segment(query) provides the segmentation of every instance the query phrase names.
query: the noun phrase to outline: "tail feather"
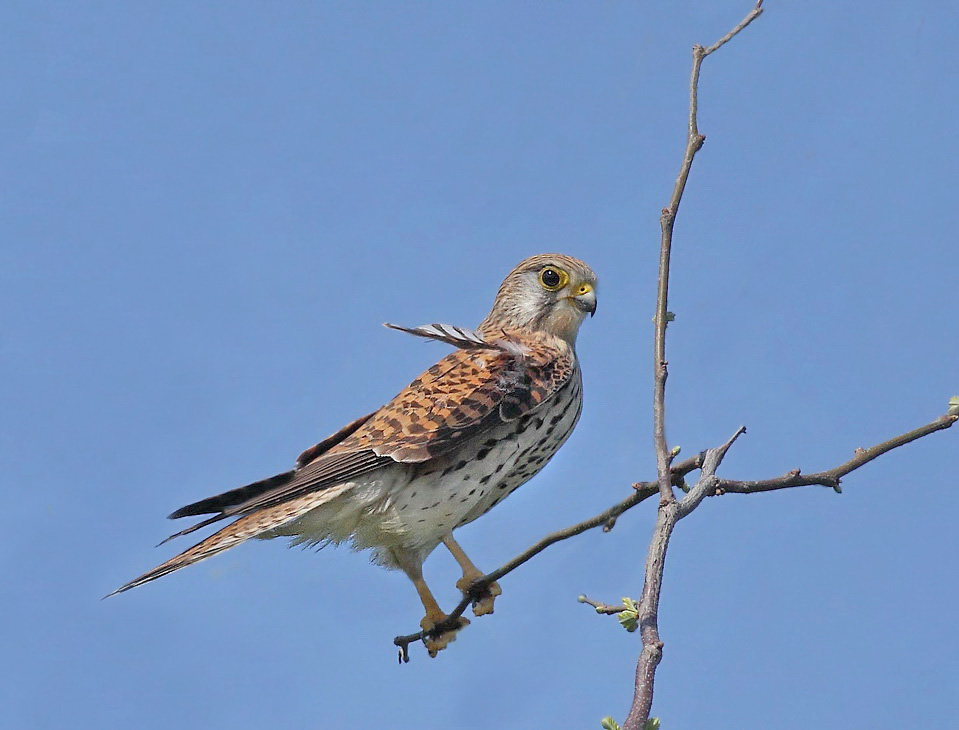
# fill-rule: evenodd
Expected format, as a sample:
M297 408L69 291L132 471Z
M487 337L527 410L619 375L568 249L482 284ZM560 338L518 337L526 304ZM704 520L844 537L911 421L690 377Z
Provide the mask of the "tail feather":
M308 494L301 497L272 507L261 509L254 513L240 518L197 544L115 590L103 598L113 596L157 579L182 568L222 552L264 532L276 529L310 511L342 493L350 485L342 485L322 491Z
M104 597L109 597L126 591L157 579L182 568L235 546L262 531L260 528L252 529L251 523L256 514L236 521L197 544L124 585Z
M196 516L205 514L222 513L225 509L238 505L273 489L289 483L294 478L295 470L291 470L199 501L182 507L169 515L169 519L177 519L187 516Z
M245 502L291 482L295 475L295 469L276 475L182 507L169 515L168 519L178 519L183 517L210 514L215 515L171 535L159 543L158 547L174 539L194 532L231 516L229 510Z
M180 531L169 536L156 545L157 548L179 537L186 535L215 523L227 517L221 513L190 526Z

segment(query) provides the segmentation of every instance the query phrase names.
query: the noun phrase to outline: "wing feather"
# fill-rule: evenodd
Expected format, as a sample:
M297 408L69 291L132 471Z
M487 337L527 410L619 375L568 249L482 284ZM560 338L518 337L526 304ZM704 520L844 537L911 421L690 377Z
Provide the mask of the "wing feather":
M177 519L188 516L222 513L226 510L249 501L257 496L274 490L293 481L297 475L298 470L294 469L196 502L180 508L169 515L169 519ZM360 417L330 436L301 453L297 460L297 467L304 467L351 435L376 413L374 412ZM210 524L210 521L205 521L199 525L167 538L164 542Z
M388 328L425 338L441 341L462 349L481 349L502 350L515 355L522 355L525 351L518 341L507 336L504 331L502 338L485 337L480 333L471 329L458 327L453 325L436 323L411 328L387 322L383 324Z

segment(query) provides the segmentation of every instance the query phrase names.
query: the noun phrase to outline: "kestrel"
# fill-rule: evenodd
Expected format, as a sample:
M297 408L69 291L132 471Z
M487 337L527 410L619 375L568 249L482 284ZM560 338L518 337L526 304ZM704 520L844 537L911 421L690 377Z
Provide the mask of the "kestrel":
M359 418L301 454L292 470L179 508L169 518L214 515L170 537L175 538L228 518L237 518L228 526L110 594L121 593L240 544L250 538L290 537L293 544L318 545L350 541L355 549L371 549L374 563L404 572L413 583L427 613L421 623L431 657L444 648L469 621L461 616L458 627L437 635L433 628L447 619L424 580L421 568L426 558L442 541L462 568L463 575L456 585L465 592L482 574L453 538L452 531L480 517L539 471L569 437L582 411L582 379L574 344L582 321L596 310L596 276L584 262L561 254L542 254L524 260L502 281L491 311L475 331L438 323L417 328L391 327L422 337L443 341L458 348L424 372L381 409ZM491 613L500 587L494 583L472 605L476 616Z

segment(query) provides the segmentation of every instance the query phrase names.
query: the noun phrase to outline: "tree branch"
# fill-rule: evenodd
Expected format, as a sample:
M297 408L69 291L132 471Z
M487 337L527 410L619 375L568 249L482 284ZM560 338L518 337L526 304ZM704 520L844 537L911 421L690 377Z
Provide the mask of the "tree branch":
M701 479L677 505L677 521L690 512L706 497L728 493L749 494L788 488L815 485L830 487L841 493L839 483L842 478L888 452L936 432L948 429L959 421L959 405L950 408L947 413L924 425L868 448L858 448L854 458L829 470L806 475L797 469L776 478L752 481L729 480L715 477L707 480ZM628 608L622 605L608 605L580 595L579 601L595 607L597 613L608 614L620 613ZM707 451L699 454L675 468L685 467L698 460L700 469L716 469L708 459L713 452ZM728 442L718 449L724 455L735 439L746 431L742 427ZM654 494L656 489L652 483L643 483L634 485ZM674 475L674 485L679 480Z
M663 500L669 502L675 499L670 483L669 466L672 458L668 446L665 433L665 388L668 375L668 365L666 357L666 330L668 322L668 294L672 240L675 222L695 155L703 146L706 137L698 131L698 91L700 72L703 60L723 46L755 20L763 12L762 5L763 0L758 0L753 9L737 26L715 43L707 48L697 45L693 46L693 61L690 80L690 96L687 143L681 166L668 206L661 211L661 241L656 308L654 319L654 397L653 401L654 433L659 489Z
M651 705L655 670L661 658L662 644L658 636L657 616L664 558L671 532L679 518L670 475L671 454L668 448L665 432L665 387L668 374L666 347L669 272L673 232L676 218L694 158L705 141L698 127L698 89L702 61L738 34L762 13L762 0L757 0L756 5L738 25L710 47L694 46L690 85L689 117L686 149L669 204L661 213L661 243L654 336L654 391L653 404L654 438L657 461L658 488L661 497L654 537L647 556L645 580L641 601L640 624L643 640L643 649L637 664L633 704L623 730L641 730L647 721ZM696 503L687 502L688 510L694 508ZM708 472L704 464L703 477Z
M728 450L745 429L741 427L727 442L718 448L707 450L698 482L680 502L661 502L646 561L644 585L638 608L638 619L643 647L637 663L633 703L622 730L642 730L648 719L652 704L656 668L661 661L663 644L658 633L658 614L665 558L670 538L676 523L691 512L707 494L714 493L716 480L715 473Z
M746 428L741 428L721 447L705 452L700 478L697 483L680 502L661 503L646 563L646 579L639 605L639 624L644 645L637 664L634 698L630 712L623 726L623 730L642 730L648 718L652 703L655 671L662 657L663 644L658 634L658 610L665 555L671 535L676 523L696 508L706 496L731 492L745 494L806 485L820 485L832 487L838 491L841 478L888 452L936 432L949 428L959 420L959 406L952 406L947 413L927 424L866 449L858 449L854 458L830 470L806 476L796 470L778 478L760 481L735 481L716 478L715 472L730 447Z
M830 470L805 475L798 469L789 472L777 478L754 481L746 481L718 479L713 494L735 493L746 494L803 486L819 485L833 488L837 492L841 492L840 482L843 477L888 452L931 434L951 427L959 418L959 414L954 413L950 411L931 422L913 430L866 449L856 449L854 458Z

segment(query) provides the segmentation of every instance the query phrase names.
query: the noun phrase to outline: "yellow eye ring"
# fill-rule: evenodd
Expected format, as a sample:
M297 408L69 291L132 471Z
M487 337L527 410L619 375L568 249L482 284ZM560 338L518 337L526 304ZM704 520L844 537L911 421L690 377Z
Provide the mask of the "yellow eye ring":
M547 291L557 291L566 286L569 282L569 275L565 270L551 266L547 266L540 271L539 276L539 282Z

